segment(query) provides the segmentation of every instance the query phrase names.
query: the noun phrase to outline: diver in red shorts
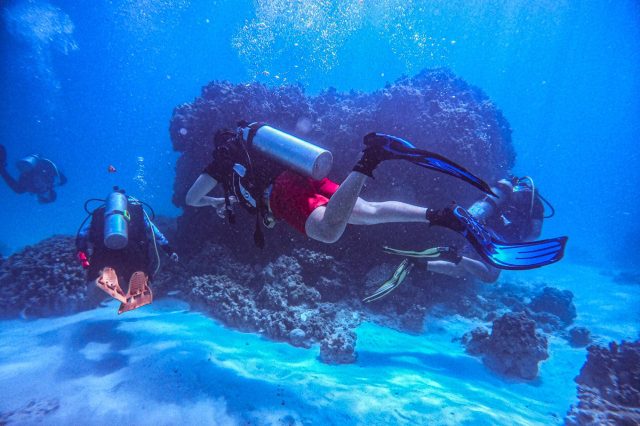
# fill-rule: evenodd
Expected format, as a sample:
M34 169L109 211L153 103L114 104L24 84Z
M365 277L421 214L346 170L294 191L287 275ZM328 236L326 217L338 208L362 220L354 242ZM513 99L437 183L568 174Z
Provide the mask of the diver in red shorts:
M397 137L381 133L370 133L365 136L362 155L347 178L339 185L326 178L331 166L332 158L329 152L265 124L240 122L236 131L220 130L215 134L213 160L198 177L186 195L186 204L196 207L212 206L231 223L235 222L231 201L237 201L257 217L254 241L259 248L265 246L261 223L271 228L276 220L282 220L310 238L327 243L335 243L343 235L347 224L369 225L393 222L416 222L445 227L462 234L482 257L494 266L504 269L528 269L559 261L563 255L566 237L515 245L510 245L494 238L494 234L477 221L461 206L453 205L437 210L396 201L369 202L359 196L366 180L381 162L388 160L405 160L422 167L445 173L463 180L489 195L496 197L488 184L459 165L437 154L417 148L407 141ZM220 199L208 195L219 183L223 185L225 197ZM542 253L534 256L526 253Z
M186 204L197 207L212 206L222 215L226 211L227 216L232 215L229 201L236 200L253 212L263 217L263 222L269 224L273 219L282 220L300 232L316 240L328 243L336 242L342 236L347 224L366 225L390 222L426 222L427 208L394 201L370 202L358 197L366 180L380 162L390 158L389 154L375 146L366 147L360 160L345 180L339 185L325 177L314 179L290 168L257 150L247 147L248 143L241 137L242 133L223 130L216 133L213 160L204 170L189 190L186 199ZM226 198L217 198L206 195L221 182L226 192Z

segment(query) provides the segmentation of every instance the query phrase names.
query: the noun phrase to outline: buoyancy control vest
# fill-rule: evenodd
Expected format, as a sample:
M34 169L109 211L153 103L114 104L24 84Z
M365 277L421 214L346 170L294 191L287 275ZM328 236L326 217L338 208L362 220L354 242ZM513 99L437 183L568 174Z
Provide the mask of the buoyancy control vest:
M230 223L235 223L235 216L231 207L230 198L232 194L248 212L256 216L256 228L254 234L254 242L259 248L264 248L264 236L262 230L262 223L266 224L271 221L271 216L266 202L267 192L274 179L287 168L269 159L260 153L249 149L244 139L241 131L219 130L214 137L214 161L222 172L222 183L225 195L226 215Z
M106 206L101 206L93 211L89 231L89 240L93 245L93 252L91 259L90 275L97 275L100 269L107 266L112 267L119 273L123 273L127 279L134 271L142 271L151 276L151 268L150 243L147 228L145 224L143 206L129 198L127 208L129 219L127 223L127 234L126 245L119 249L110 248L105 243L105 224Z

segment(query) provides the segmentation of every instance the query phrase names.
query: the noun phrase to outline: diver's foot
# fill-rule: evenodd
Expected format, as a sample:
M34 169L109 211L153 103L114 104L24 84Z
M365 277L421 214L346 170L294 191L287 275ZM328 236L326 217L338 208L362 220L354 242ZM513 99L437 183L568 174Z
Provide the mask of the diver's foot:
M129 282L129 289L125 299L122 303L119 309L118 314L133 310L145 305L152 303L153 298L151 290L148 284L148 277L144 272L138 271L133 273Z
M430 226L439 226L447 228L457 232L463 232L466 228L464 223L454 213L454 208L462 208L453 203L452 204L444 208L436 210L434 209L427 209L426 214L426 218Z
M383 161L394 159L400 159L403 158L393 153L389 148L390 139L382 136L376 133L369 133L364 138L364 145L365 147L359 160L354 167L353 171L359 172L373 178L373 172L379 164Z
M107 267L102 270L101 276L96 279L96 285L102 290L114 298L121 302L125 302L126 298L124 293L119 284L117 275L114 269Z
M457 264L462 260L462 256L458 253L456 247L450 247L447 246L443 247L437 247L438 254L437 258L432 260L441 260Z

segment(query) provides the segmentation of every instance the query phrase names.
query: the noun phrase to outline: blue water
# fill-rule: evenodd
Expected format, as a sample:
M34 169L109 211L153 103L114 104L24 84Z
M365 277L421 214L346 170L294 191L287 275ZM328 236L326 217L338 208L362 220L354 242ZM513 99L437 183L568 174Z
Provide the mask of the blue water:
M174 159L167 128L174 106L191 101L208 81L226 79L236 83L258 80L270 84L302 84L310 95L331 86L341 90L375 90L404 74L411 75L426 67L444 66L485 91L510 121L517 153L516 173L534 175L538 186L557 209L557 217L545 223L545 235L568 234L571 238L567 257L590 262L613 262L637 256L640 222L635 219L640 203L639 180L640 100L640 5L634 1L554 2L519 1L507 2L417 2L324 2L302 1L285 13L282 2L157 0L125 0L85 5L81 2L16 0L2 3L0 110L0 140L8 147L10 164L20 156L37 151L54 159L69 177L69 184L60 190L57 204L40 206L30 196L16 196L0 184L0 248L6 254L54 233L73 233L82 217L82 202L89 197L102 197L114 184L133 189L164 215L180 214L171 202ZM274 29L274 42L266 45L265 24ZM323 39L321 30L333 23L336 29ZM252 39L271 49L250 48ZM110 163L119 170L113 176L105 172ZM357 11L345 14L345 4Z
M73 234L84 217L84 199L105 196L114 184L128 189L164 215L177 216L182 212L171 203L176 158L167 129L174 107L198 97L201 87L216 79L236 83L301 84L311 96L325 89L374 91L404 75L414 75L424 68L445 67L485 92L510 122L517 154L516 175L534 175L537 186L556 209L556 217L545 222L543 237L569 235L566 260L539 271L508 274L506 279L553 283L574 292L579 324L587 326L604 341L638 338L638 292L599 274L603 267L637 268L640 257L640 190L640 3L633 0L599 1L472 0L430 1L393 0L299 1L258 0L124 0L102 1L52 0L0 0L0 142L8 148L10 172L19 157L36 151L54 160L69 178L54 204L42 205L29 195L15 195L0 181L0 253L7 255L53 234ZM113 321L113 306L47 321L4 321L0 329L0 387L15 391L1 396L13 410L32 398L59 406L51 420L53 424L130 422L164 424L197 424L205 418L210 424L375 423L501 424L511 420L521 424L551 424L559 422L576 396L573 379L586 355L553 336L549 346L555 358L541 367L541 379L531 384L505 382L489 373L452 338L471 328L467 323L427 324L428 338L407 335L365 323L358 330L358 364L335 367L318 362L318 348L304 350L224 328L175 300L155 302L153 310L135 311L126 322ZM115 388L122 399L145 405L142 395L149 393L154 409L143 415L120 416L117 404L107 405ZM101 339L86 339L87 332ZM111 164L118 172L106 173Z

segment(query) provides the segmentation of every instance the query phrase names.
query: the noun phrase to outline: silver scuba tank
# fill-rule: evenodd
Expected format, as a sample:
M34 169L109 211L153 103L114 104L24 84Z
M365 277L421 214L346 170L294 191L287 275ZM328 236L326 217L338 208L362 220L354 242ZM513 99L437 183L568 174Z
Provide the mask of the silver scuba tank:
M31 154L26 156L15 163L17 168L20 173L25 173L29 172L34 169L40 159L40 157L36 154Z
M513 187L511 183L504 179L503 179L490 189L498 196L494 197L488 195L483 199L476 202L468 208L468 212L476 219L486 219L494 213L497 207L501 206L509 197L509 192L511 192Z
M333 160L331 152L267 125L259 123L253 123L242 129L244 139L250 147L289 168L301 174L316 180L320 180L328 175L331 169Z
M124 248L128 242L128 223L130 219L129 213L127 209L128 205L127 196L121 192L115 191L108 196L105 204L104 221L104 243L107 248L115 250Z

